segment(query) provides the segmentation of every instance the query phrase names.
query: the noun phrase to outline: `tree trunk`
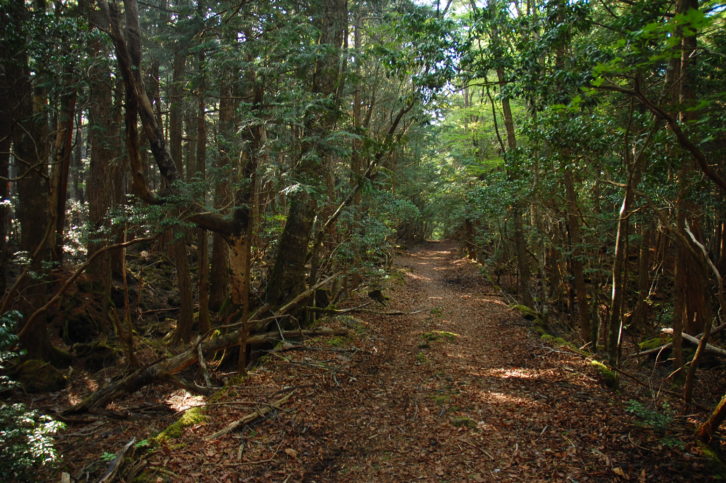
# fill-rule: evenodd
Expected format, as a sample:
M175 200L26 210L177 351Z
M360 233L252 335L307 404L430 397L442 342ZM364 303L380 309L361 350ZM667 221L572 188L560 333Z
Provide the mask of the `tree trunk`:
M288 216L283 233L280 240L276 260L270 275L266 295L266 302L273 306L280 306L297 293L301 292L305 282L306 269L305 264L307 257L310 234L315 216L316 206L315 201L306 193L301 191L294 194L291 198Z
M710 443L714 433L719 429L719 427L726 417L726 394L724 394L716 406L707 420L699 426L696 432L696 437L705 443Z
M517 201L512 207L512 214L514 230L515 258L516 258L518 273L518 293L523 304L531 308L533 304L530 288L530 273L529 260L527 254L526 240L524 234L522 219L522 211L521 202ZM512 113L509 98L503 97L501 101L506 133L507 143L507 151L512 153L517 147L517 142ZM503 86L506 83L504 71L501 67L496 70L498 83Z
M195 169L197 177L204 182L206 178L206 159L207 137L205 96L206 92L205 57L204 51L200 51L198 55L198 70L199 82L197 95L196 132L196 165ZM202 334L210 330L211 325L209 309L209 256L208 243L209 239L207 231L199 227L198 232L199 257L198 276L199 310L199 329ZM203 1L198 3L199 15L203 17ZM206 191L202 196L201 205L206 206Z
M171 250L176 268L177 284L179 295L179 310L174 338L176 342L189 342L191 338L193 321L193 299L191 278L188 261L187 244L188 234L184 228L177 227L174 231ZM182 151L183 119L183 93L182 84L185 73L186 55L186 50L180 47L174 54L172 69L172 81L169 94L170 99L169 116L169 153L175 165L178 178L183 179L184 167Z
M222 77L220 89L219 116L217 146L218 153L217 162L217 167L221 173L229 173L234 162L234 157L232 153L233 141L236 131L235 112L238 103L234 96L234 72L226 72ZM220 234L214 233L212 243L212 252L210 286L209 307L213 310L219 310L227 299L229 292L229 262L228 245ZM229 177L223 174L221 179L216 182L214 196L214 207L220 209L228 205L231 201Z
M341 48L347 27L347 0L324 0L313 13L313 22L320 32L319 44L327 48L328 52L317 59L312 80L312 92L319 97L334 101L334 105L320 113L308 117L305 128L307 138L316 140L303 142L298 172L301 177L314 186L322 184L324 177L314 159L318 158L318 163L323 164L326 157L324 140L334 126L338 118L338 98L343 82L343 72L341 72ZM270 273L266 298L267 302L273 305L279 305L287 301L292 294L299 292L304 285L306 276L306 264L313 223L316 212L317 204L311 196L301 190L295 193L290 200L290 209L280 241L274 265Z
M53 162L51 173L49 216L50 220L54 225L49 242L49 247L53 260L60 265L63 260L64 230L65 226L69 176L72 155L76 96L76 90L70 86L71 66L64 73L64 77L61 88L63 89L60 100L60 109L56 125L56 136L54 144Z
M579 208L574 178L571 167L565 165L563 177L566 192L567 210L567 220L571 252L570 263L573 279L573 286L576 302L576 313L581 336L584 341L591 341L591 329L589 307L584 275L583 251L582 247L583 241L580 227Z
M42 88L32 85L26 47L22 45L11 68L15 71L13 75L15 79L11 96L17 103L15 122L16 127L13 131L13 151L18 179L17 184L18 201L16 215L20 225L20 248L31 255L30 270L41 272L42 261L48 259L48 241L55 226L48 221L49 195L48 165L49 149L46 91ZM39 323L21 337L21 343L27 349L28 357L56 362L46 329L45 323ZM24 313L39 303L46 293L41 284L36 284L25 288L24 297L28 306L21 309ZM10 8L17 19L25 18L27 14L24 4L21 0L14 0Z
M109 108L113 103L113 83L110 70L102 62L94 62L89 70L89 117L90 169L86 186L89 209L89 223L94 234L89 238L88 249L88 256L110 243L106 231L110 229L107 217L112 204L113 190L112 184L113 174L113 161L118 155L120 144L120 134L117 126L112 118L112 112ZM99 256L89 268L89 275L99 283L103 299L111 295L111 254L107 252ZM107 54L100 41L96 40L89 47L90 55L100 58Z

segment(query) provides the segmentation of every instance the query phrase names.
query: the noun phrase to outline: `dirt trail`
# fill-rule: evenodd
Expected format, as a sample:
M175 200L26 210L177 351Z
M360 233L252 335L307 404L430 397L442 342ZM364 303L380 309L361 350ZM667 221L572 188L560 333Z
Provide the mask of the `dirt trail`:
M420 311L403 317L363 314L358 322L348 319L346 323L357 331L356 352L349 352L335 340L313 342L319 351L290 351L273 358L227 397L232 401L248 400L266 392L271 402L283 387L297 392L275 417L242 431L199 446L200 438L220 428L224 422L249 412L249 408L209 407L210 423L193 428L183 437L190 449L158 451L149 465L163 466L192 480L225 481L513 481L636 481L693 480L691 471L663 448L652 451L654 435L635 428L621 397L601 385L589 363L579 356L545 345L483 280L476 265L458 256L455 244L430 242L396 259L395 265L404 278L386 293L392 298L386 310Z
M529 335L520 318L509 309L490 287L485 286L475 264L457 257L455 244L431 243L397 259L396 265L404 271L406 283L391 294L391 308L407 311L423 309L419 314L402 317L366 318L374 328L377 343L375 355L359 367L356 384L343 384L340 389L321 395L322 418L335 418L336 424L327 424L320 442L329 441L322 459L305 474L306 479L321 481L407 481L416 480L478 481L582 478L584 474L610 479L619 463L616 455L597 454L610 439L622 438L621 434L593 435L590 418L593 412L622 417L621 411L608 405L609 395L601 389L581 360L557 353Z

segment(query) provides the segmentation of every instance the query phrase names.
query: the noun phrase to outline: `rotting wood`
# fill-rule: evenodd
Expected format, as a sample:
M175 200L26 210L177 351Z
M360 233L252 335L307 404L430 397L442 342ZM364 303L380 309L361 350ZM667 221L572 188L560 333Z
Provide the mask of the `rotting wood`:
M296 391L292 391L279 399L262 408L258 409L231 423L221 430L205 438L208 440L216 439L245 425L251 423L260 418L262 418L272 411L278 409L289 400Z

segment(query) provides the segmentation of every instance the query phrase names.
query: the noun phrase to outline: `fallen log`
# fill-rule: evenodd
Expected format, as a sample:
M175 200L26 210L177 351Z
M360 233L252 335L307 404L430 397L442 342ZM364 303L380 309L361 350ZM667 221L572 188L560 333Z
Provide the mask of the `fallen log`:
M706 343L704 349L711 352L722 355L722 356L726 356L726 350L720 348L711 344ZM693 344L698 345L701 341L701 340L691 335L686 333L682 333L683 339L688 341ZM662 332L668 334L673 334L673 329L663 329Z
M658 347L639 352L631 355L627 356L627 358L633 358L645 356L662 351L662 350L670 348L672 346L672 342L669 342ZM694 337L688 334L682 333L684 339L697 345L700 341L699 337L701 337L705 334L701 333ZM725 328L726 328L726 324L722 324L712 330L710 334L713 335ZM667 328L662 330L662 332L672 334L672 328ZM724 349L716 348L722 351Z
M211 329L200 341L180 353L136 370L87 396L82 402L60 413L64 415L77 414L98 406L105 405L120 395L133 392L155 381L163 379L169 379L199 361L199 350L197 346L201 343L201 353L212 353L240 344L240 336L248 334L251 326L257 330L263 330L270 318L257 319L253 318L269 310L269 306L266 305L257 309L247 321L226 326L235 330L210 340L204 341L205 338L210 336L215 332ZM283 337L331 335L348 335L347 331L320 328L316 329L268 332L247 337L246 344L254 345L280 341L279 336ZM274 312L273 318L284 316L317 289L340 276L344 272L339 272L310 287Z
M167 380L172 376L197 363L199 351L195 345L180 353L132 372L124 377L107 385L86 397L82 402L64 411L61 415L77 414L98 406L105 405L120 395L133 392L155 381L163 379ZM249 337L247 343L253 345L281 341L281 336L290 338L306 336L339 335L347 335L349 331L322 328L303 330L292 330L277 332L270 332ZM201 353L213 353L239 344L239 334L246 328L242 327L238 329L211 340L201 343Z

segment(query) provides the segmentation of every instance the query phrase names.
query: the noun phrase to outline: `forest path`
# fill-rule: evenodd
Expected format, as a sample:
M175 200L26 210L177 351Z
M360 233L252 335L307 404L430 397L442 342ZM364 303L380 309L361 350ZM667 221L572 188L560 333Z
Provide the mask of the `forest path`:
M651 451L658 436L634 426L623 397L603 387L589 363L581 356L545 345L484 281L476 264L461 257L455 243L429 242L396 258L394 265L401 277L386 293L392 298L384 311L421 312L399 316L364 313L358 318L337 318L357 333L352 339L322 338L305 341L311 350L282 352L252 373L249 380L229 391L221 405L208 407L209 423L190 429L176 445L156 452L149 463L188 477L189 481L305 481L309 482L490 481L692 481L681 463L665 448ZM208 443L201 438L251 411L243 402L264 397L268 403L294 388L295 392L275 416Z
M395 259L395 267L402 271L405 281L390 292L390 310L412 311L422 310L419 314L385 317L365 315L375 341L374 355L356 367L354 384L345 384L319 396L320 413L312 418L326 421L314 445L324 448L302 477L306 481L507 481L561 480L612 479L625 465L626 454L615 454L606 447L626 446L627 434L619 431L622 406L613 405L610 394L598 384L586 362L573 354L556 352L531 335L524 323L502 300L493 288L486 286L477 265L459 255L458 245L448 242L429 242ZM615 430L602 434L604 423Z

